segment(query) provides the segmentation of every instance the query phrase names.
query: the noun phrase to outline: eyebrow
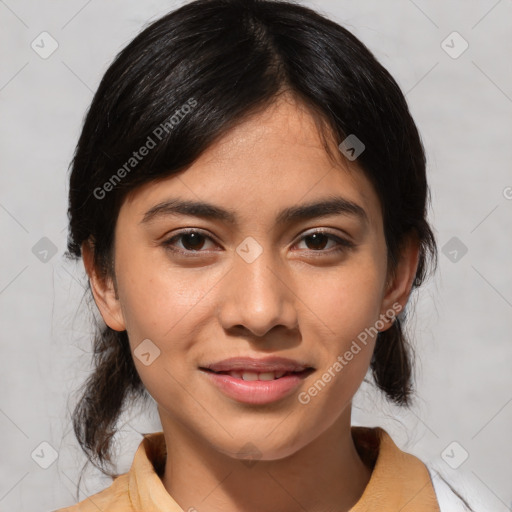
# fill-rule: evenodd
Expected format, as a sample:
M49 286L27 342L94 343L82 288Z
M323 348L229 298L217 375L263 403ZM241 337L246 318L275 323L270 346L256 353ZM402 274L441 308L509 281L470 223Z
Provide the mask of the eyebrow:
M348 215L357 217L367 225L369 221L367 213L359 204L339 196L335 196L310 203L285 208L279 213L276 219L276 224L281 225L321 217L333 215ZM219 220L232 225L237 225L237 217L235 211L224 209L210 203L176 199L169 199L154 206L147 211L140 223L145 224L153 221L160 217L183 215L194 216L207 219Z

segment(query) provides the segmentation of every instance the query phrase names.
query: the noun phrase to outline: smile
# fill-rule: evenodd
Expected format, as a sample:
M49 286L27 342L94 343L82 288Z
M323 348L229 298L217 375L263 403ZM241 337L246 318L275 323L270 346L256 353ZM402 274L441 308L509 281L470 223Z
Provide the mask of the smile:
M261 405L276 402L289 396L301 386L305 378L315 371L312 367L299 371L281 371L259 372L240 370L236 370L215 372L209 369L201 368L201 372L205 375L210 383L224 395L237 402L256 405Z

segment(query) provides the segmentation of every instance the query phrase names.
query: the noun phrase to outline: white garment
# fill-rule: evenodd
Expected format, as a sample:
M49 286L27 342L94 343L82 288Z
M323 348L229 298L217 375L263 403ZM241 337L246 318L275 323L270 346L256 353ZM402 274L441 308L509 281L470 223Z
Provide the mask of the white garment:
M468 510L463 503L454 493L442 478L436 474L432 475L432 470L431 472L433 485L440 507L440 512L468 512Z

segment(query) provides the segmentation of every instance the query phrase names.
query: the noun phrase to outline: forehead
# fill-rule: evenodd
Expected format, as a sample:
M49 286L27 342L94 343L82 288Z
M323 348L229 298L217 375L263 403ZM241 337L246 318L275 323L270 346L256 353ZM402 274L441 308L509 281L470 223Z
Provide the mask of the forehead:
M129 215L132 221L144 219L149 208L172 198L223 205L232 212L240 222L258 217L272 223L272 215L294 205L310 203L316 199L328 196L339 196L362 207L371 223L379 224L380 210L378 198L369 181L357 165L344 159L340 153L338 161L333 161L327 152L314 119L306 108L292 99L285 97L264 111L245 119L212 144L186 169L174 175L145 184L132 191L123 203L120 214ZM336 140L330 140L334 153L338 152Z

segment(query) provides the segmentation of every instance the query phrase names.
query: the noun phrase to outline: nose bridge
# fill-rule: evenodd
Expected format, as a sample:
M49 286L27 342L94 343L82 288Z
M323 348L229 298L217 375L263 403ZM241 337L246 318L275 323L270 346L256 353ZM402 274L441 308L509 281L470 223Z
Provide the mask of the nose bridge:
M284 271L285 267L271 248L265 248L252 237L247 237L237 248L233 260L233 268L229 278L223 299L221 320L225 328L243 326L258 336L262 336L276 325L283 325L288 328L295 327L297 320L293 297L293 290Z

